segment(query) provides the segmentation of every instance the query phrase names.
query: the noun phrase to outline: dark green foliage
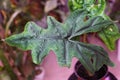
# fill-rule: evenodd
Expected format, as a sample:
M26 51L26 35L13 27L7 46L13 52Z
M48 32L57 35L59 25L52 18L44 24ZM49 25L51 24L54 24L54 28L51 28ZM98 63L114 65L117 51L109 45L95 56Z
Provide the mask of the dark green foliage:
M112 20L107 16L106 15L104 12L104 11L106 7L106 1L104 0L69 0L69 7L71 11L76 11L74 10L82 9L80 10L84 9L88 12L87 15L91 17L100 16L102 17L106 20ZM115 43L118 38L120 38L120 34L118 30L118 28L115 24L114 22L113 24L108 27L110 28L104 29L98 33L99 35L99 36L110 50L115 50Z
M33 62L37 64L41 63L41 62L45 56L49 53L50 50L53 50L57 56L58 62L61 66L67 66L69 67L71 63L71 61L73 57L77 57L87 70L88 70L92 73L93 73L103 66L103 64L113 66L113 64L109 58L107 52L101 47L90 44L86 44L75 40L73 38L75 37L86 33L95 32L102 31L100 30L107 28L109 25L114 24L109 20L105 20L101 17L100 16L96 17L92 17L86 20L85 21L87 12L83 10L77 10L70 15L63 24L57 21L52 17L49 16L47 19L48 28L46 29L44 29L38 26L33 22L29 22L26 24L24 32L9 37L5 39L6 43L7 43L12 46L15 46L22 49L23 50L32 50L32 54Z

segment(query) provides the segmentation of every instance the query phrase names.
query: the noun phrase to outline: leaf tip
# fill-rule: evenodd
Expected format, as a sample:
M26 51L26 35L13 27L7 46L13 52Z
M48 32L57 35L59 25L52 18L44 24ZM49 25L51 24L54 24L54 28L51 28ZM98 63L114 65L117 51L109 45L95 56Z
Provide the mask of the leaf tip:
M115 65L112 61L111 63L110 61L109 66L114 67Z
M37 61L33 59L33 63L35 64L39 64L38 61Z
M66 62L68 63L61 61L63 62L58 62L59 65L62 66L70 68L71 64L70 62Z
M47 20L48 22L54 19L55 18L51 16L47 16Z

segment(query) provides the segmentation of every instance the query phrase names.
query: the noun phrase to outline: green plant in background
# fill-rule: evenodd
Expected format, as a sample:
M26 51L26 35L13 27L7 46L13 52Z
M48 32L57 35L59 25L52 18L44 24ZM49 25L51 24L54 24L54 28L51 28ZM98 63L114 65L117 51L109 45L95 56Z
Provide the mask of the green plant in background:
M11 80L30 80L29 78L32 77L31 80L35 77L37 76L36 72L39 71L34 68L38 66L41 67L41 66L33 64L31 57L31 56L29 53L29 51L23 51L17 48L8 46L4 43L4 39L12 34L16 34L22 32L24 28L24 25L29 21L34 21L38 23L40 25L42 25L42 27L46 27L46 25L47 25L45 20L47 15L49 15L54 16L57 20L61 21L63 20L62 16L65 16L66 12L63 10L62 9L64 5L64 9L66 5L64 3L64 1L53 0L0 0L0 52L0 73L3 74L4 70L10 76ZM51 2L52 1L53 5L54 3L53 7L50 6ZM0 80L2 80L1 77ZM61 8L56 8L59 7ZM15 74L18 73L20 74ZM45 12L46 11L48 12ZM62 15L61 13L62 12ZM27 70L28 69L30 70Z
M45 56L49 53L50 50L53 50L57 56L58 62L61 66L66 66L70 67L71 61L73 57L75 57L79 59L79 60L86 69L93 74L94 74L94 72L99 70L104 64L111 66L113 66L113 64L109 58L107 53L102 47L94 45L81 42L78 42L80 41L75 39L75 38L83 34L85 34L95 32L99 32L100 35L108 46L108 45L113 44L108 48L112 49L114 48L113 46L114 42L118 37L120 32L116 31L117 28L112 26L112 27L110 26L115 24L108 18L101 16L104 15L105 4L104 0L99 0L96 4L95 0L69 0L69 4L72 11L64 23L61 23L56 20L52 17L49 16L47 19L48 28L46 29L44 29L38 26L33 22L28 22L25 27L24 32L21 32L23 33L13 35L5 39L5 42L10 45L13 46L17 47L23 50L30 50L32 51L31 55L32 53L33 62L37 64L41 63L41 62ZM98 9L100 9L99 12L100 13L96 13ZM114 36L115 37L114 40L110 38ZM95 5L92 4L94 3Z
M72 12L79 9L83 9L87 11L88 12L88 16L92 17L93 16L100 16L104 18L106 20L112 20L109 18L110 17L106 15L104 11L105 11L106 7L106 1L104 0L67 0L69 1L69 5L71 12ZM114 50L115 48L115 43L118 38L120 38L120 35L119 30L115 23L111 24L108 28L101 30L98 34L99 36L104 42L110 50Z
M67 0L70 2L68 2L70 9L72 12L79 9L84 9L89 12L89 14L88 12L89 16L94 16L103 15L104 11L106 7L106 5L105 0Z

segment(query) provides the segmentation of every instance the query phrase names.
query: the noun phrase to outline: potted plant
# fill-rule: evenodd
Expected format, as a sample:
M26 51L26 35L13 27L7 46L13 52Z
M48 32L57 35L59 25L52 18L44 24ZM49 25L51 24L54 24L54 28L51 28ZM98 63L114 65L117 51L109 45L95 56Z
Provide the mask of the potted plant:
M25 27L24 31L22 33L13 35L5 39L5 42L10 45L13 46L17 47L23 50L31 50L32 58L34 63L39 64L40 64L44 57L48 54L50 50L53 50L55 53L58 60L59 65L64 66L70 67L72 58L74 57L78 58L78 59L85 69L85 71L90 77L95 75L97 71L101 70L102 67L104 67L104 65L109 66L114 66L113 62L109 59L108 54L102 47L87 43L81 42L80 43L79 38L81 35L96 32L100 32L105 29L108 29L110 25L111 25L115 24L109 19L102 16L94 15L94 16L89 14L89 9L83 8L84 9L79 9L72 11L64 23L61 23L59 22L54 18L50 16L48 16L47 20L48 28L46 29L40 27L33 22L31 22L31 21L26 24ZM98 80L98 78L94 77L95 79L93 80ZM107 73L107 69L106 66L104 69L105 69Z
M69 0L69 3L70 11L74 11L80 9L86 9L84 10L88 11L88 13L89 17L96 16L100 16L104 18L104 20L112 20L109 18L110 17L106 15L104 11L105 11L106 7L106 1L104 0ZM105 43L109 50L114 50L115 48L115 43L116 41L120 36L118 28L114 22L113 24L109 25L109 27L98 32L98 35L101 40ZM86 70L82 68L83 69L80 69L81 71L80 70L79 72L79 67L82 67L81 63L78 61L75 66L75 73L72 74L69 79L71 80L75 80L75 78L80 76L80 75L86 77L88 77L83 75L86 75L84 74L86 73L82 73L83 70L83 72L87 71ZM104 65L99 71L96 71L100 73L100 74L102 73L105 77L109 77L110 79L111 80L116 80L115 76L112 74L113 73L108 72L108 68ZM96 74L92 77L89 77L88 75L89 79L92 80L92 78L96 77L100 77L101 75ZM114 35L114 40L113 38ZM102 70L103 72L100 71ZM76 77L75 75L76 73ZM78 75L79 73L79 76Z

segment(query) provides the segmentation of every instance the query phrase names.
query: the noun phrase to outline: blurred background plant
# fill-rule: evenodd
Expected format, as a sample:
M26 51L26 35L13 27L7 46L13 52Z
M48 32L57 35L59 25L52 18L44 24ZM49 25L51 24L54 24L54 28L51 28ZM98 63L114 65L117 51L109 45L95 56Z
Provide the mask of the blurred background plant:
M38 71L35 70L36 65L37 67L38 65L33 64L31 58L30 51L28 51L24 52L14 47L10 47L5 44L2 40L10 35L14 34L19 33L22 31L23 31L24 25L29 21L33 21L37 23L39 25L45 28L47 27L46 20L46 16L51 15L49 16L54 16L55 18L61 22L65 17L67 15L68 9L66 4L66 0L0 0L0 80L33 80L36 74L37 76L38 72L40 73L40 71L36 70ZM6 76L4 79L3 76Z
M55 17L58 21L63 22L66 18L69 12L67 5L67 0L0 0L0 80L34 80L34 77L39 73L42 71L36 71L35 67L38 67L38 65L33 64L32 61L30 53L30 51L26 51L24 52L19 49L15 48L16 47L11 47L5 44L3 40L7 37L13 34L16 34L22 32L24 28L24 25L29 21L33 21L44 28L48 27L47 26L46 21L46 16L51 16ZM108 3L107 4L106 13L115 21L120 28L120 0L107 0ZM41 68L41 65L40 66Z

